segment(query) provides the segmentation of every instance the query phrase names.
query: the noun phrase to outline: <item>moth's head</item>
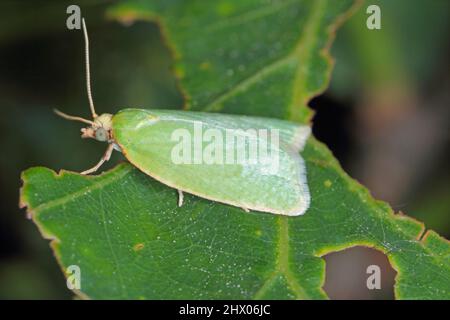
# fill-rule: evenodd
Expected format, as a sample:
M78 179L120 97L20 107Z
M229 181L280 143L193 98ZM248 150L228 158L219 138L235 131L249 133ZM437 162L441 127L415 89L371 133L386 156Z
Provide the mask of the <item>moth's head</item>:
M81 130L81 138L92 138L102 142L110 142L112 139L112 115L105 113L96 117L93 122L89 127L83 128Z
M83 119L85 118L74 116L68 115L60 111L55 109L55 113L60 116L66 119L71 120L78 121L89 124L89 126L81 129L81 138L90 138L95 139L99 141L106 142L112 142L113 139L112 134L112 115L107 113L102 114L98 116L96 114L93 120Z

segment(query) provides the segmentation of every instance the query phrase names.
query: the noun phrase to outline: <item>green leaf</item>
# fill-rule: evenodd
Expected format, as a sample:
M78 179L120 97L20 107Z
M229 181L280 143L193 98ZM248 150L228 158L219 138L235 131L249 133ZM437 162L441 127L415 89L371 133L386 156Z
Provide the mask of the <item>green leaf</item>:
M311 137L302 155L306 162L312 201L311 206L304 216L294 218L254 212L246 213L239 209L187 195L183 207L177 208L177 191L157 182L126 163L98 176L87 177L64 171L58 174L47 168L32 168L22 173L24 184L21 195L21 206L25 206L45 238L53 239L52 246L61 266L78 265L81 270L81 294L90 298L159 299L237 298L246 299L326 299L323 289L325 265L322 255L356 245L370 246L385 252L397 272L395 291L397 297L410 299L437 298L449 299L450 244L431 230L426 232L423 224L401 214L395 214L387 204L374 200L366 189L345 174L326 146ZM352 1L250 1L240 2L222 1L161 1L157 2L129 1L119 4L109 12L110 17L126 21L142 20L157 21L178 60L175 68L187 103L185 108L278 117L307 123L312 113L306 106L310 99L325 89L329 79L331 63L327 50L337 24L351 11Z

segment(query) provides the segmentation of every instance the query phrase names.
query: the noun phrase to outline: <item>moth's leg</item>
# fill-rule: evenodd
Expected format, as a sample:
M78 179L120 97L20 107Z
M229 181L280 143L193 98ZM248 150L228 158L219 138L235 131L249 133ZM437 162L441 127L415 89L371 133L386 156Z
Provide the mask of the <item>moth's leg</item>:
M184 197L183 192L181 190L177 190L178 192L178 205L180 208L183 204L183 201Z
M110 143L107 148L105 152L105 153L97 164L93 167L89 169L82 172L81 173L82 175L86 175L92 173L96 171L101 167L104 162L109 160L114 149L114 147L112 143Z
M248 213L249 212L251 211L249 209L245 207L241 207L244 211Z

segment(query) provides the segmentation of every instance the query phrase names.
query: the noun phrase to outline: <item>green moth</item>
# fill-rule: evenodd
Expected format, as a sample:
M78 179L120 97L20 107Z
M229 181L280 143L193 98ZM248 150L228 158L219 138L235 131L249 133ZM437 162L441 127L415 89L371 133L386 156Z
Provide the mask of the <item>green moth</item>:
M252 210L292 216L303 215L310 205L310 195L307 183L305 164L300 154L310 134L310 127L283 120L258 117L199 112L166 110L125 109L120 111L115 115L106 114L96 115L90 85L89 58L89 44L84 18L83 27L86 50L86 72L88 97L93 120L68 115L56 110L57 114L66 119L88 123L88 127L81 129L82 138L91 138L108 143L107 151L96 165L80 174L89 174L98 170L104 162L109 160L113 150L121 151L129 162L149 176L177 190L179 194L178 206L183 204L183 191L203 198L242 208L246 211Z

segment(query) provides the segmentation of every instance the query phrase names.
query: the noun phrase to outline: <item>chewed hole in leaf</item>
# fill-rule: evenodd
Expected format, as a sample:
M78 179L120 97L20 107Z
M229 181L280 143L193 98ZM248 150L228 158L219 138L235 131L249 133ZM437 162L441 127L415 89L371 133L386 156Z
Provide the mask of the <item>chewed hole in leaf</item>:
M326 275L324 289L330 299L336 300L347 299L394 299L394 292L393 288L395 281L396 272L391 266L386 255L379 251L371 248L363 247L353 247L341 251L329 253L324 257L326 261Z

